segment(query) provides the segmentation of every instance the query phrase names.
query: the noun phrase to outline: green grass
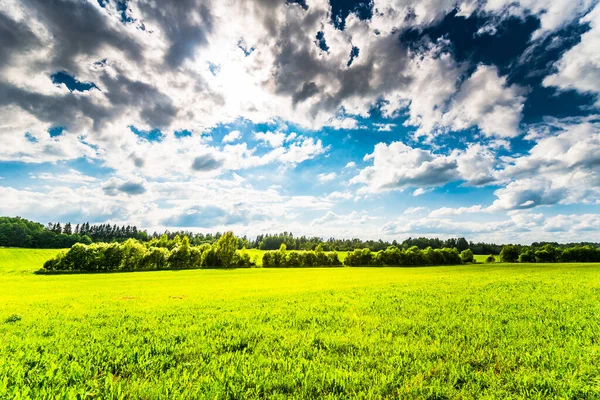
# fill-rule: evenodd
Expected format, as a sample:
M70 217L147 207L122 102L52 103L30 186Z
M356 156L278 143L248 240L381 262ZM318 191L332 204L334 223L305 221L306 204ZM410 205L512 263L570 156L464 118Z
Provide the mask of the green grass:
M485 263L485 260L489 257L489 253L488 255L474 255L475 262L480 263ZM500 262L499 256L497 255L495 255L495 262Z
M282 398L459 398L600 399L600 264L480 264L454 267L196 270L79 275L42 276L0 273L0 398Z
M51 249L33 249L11 248L4 248L0 247L0 279L3 274L26 273L30 273L40 269L45 261L56 256L56 254L63 250Z

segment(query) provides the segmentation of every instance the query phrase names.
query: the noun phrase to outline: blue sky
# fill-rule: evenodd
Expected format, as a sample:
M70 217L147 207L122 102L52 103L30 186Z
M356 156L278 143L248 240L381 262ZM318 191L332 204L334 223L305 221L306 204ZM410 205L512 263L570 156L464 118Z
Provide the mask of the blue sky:
M148 230L181 229L206 232L229 230L248 235L280 231L322 236L401 239L411 236L464 236L473 240L528 243L534 241L600 241L600 216L600 6L596 0L444 0L300 1L201 0L168 1L64 0L0 0L0 215L18 215L46 223L50 221L135 224Z

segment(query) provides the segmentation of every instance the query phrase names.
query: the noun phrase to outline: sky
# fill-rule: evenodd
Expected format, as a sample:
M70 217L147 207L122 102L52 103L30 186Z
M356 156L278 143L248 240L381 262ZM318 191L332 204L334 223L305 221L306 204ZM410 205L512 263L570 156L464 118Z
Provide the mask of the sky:
M283 231L325 237L401 240L411 236L448 237L464 236L471 240L501 243L600 241L600 6L597 0L175 0L0 0L0 215L20 216L38 221L134 224L151 232L183 229L198 232L233 231L241 236Z

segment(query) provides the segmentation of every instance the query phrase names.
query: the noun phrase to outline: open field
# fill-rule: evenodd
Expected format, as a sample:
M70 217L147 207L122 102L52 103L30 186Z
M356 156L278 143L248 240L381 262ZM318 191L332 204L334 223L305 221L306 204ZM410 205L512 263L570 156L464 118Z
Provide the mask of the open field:
M10 249L0 249L0 398L78 398L93 397L122 398L387 398L600 398L600 264L504 264L411 268L372 268L197 270L48 276L6 272L2 253ZM31 264L23 270L39 268Z
M490 256L488 255L474 255L475 262L480 263L485 263L485 260ZM495 262L499 262L500 260L499 256L497 255L493 257L495 257Z
M45 261L53 257L62 250L54 249L35 249L13 248L4 248L0 247L0 278L3 274L24 273L31 273L40 269Z

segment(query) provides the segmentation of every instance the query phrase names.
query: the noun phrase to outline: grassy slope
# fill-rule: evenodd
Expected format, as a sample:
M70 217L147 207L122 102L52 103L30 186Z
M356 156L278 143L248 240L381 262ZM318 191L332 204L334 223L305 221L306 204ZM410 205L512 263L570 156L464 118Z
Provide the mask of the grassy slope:
M328 397L475 398L600 398L600 264L509 265L495 264L420 268L259 269L228 271L212 270L146 272L98 275L38 276L0 272L0 398L13 398L20 394L50 399L66 392L117 398L119 393L136 398L179 398ZM4 322L12 314L19 314L17 322Z
M45 261L55 256L61 250L53 249L34 249L12 248L0 248L0 274L23 273L29 273L37 270L41 268Z

